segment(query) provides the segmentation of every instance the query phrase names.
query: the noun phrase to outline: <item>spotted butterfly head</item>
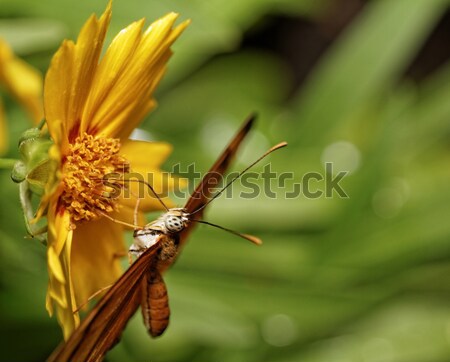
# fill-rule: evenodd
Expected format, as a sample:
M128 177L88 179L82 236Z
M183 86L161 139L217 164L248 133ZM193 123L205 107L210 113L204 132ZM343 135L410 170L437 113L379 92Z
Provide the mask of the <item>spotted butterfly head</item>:
M186 214L183 209L171 209L166 214L164 218L164 225L168 232L173 233L177 233L182 231L187 225L188 218L187 218Z

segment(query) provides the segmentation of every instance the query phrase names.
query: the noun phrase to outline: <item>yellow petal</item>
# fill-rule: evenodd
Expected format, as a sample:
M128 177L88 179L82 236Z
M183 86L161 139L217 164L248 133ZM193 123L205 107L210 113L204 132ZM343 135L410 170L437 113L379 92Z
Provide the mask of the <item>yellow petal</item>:
M168 196L169 191L175 189L183 189L185 185L184 181L180 179L172 177L167 173L163 173L156 169L142 169L136 168L126 182L127 187L122 192L119 199L120 204L130 208L135 208L137 199L139 198L139 210L145 212L160 210L164 210L159 197L168 209L175 206ZM147 185L150 184L158 197L158 199L153 192ZM148 184L133 181L136 180L143 180Z
M46 74L44 88L44 100L45 116L49 132L55 143L59 144L68 138L68 130L72 129L74 124L75 120L69 118L67 113L69 98L72 96L71 85L73 75L74 49L74 44L70 41L64 41L60 48L53 57L49 68ZM64 134L60 134L60 130L64 130ZM64 128L60 125L64 123Z
M58 230L65 236L62 248L58 254L54 247L59 242L54 240L56 236L53 232L50 232L50 223L49 230L48 262L49 284L47 293L46 304L47 310L51 316L56 308L57 319L63 330L64 338L67 339L73 331L79 324L79 318L78 314L74 313L75 308L73 287L70 276L71 272L70 262L73 231L69 230L67 233L65 229ZM55 225L52 225L52 229L56 230Z
M161 142L152 142L132 140L126 140L121 146L121 155L130 161L132 169L135 167L152 169L159 168L165 161L171 153L173 148L169 143Z
M119 32L107 50L98 67L93 83L91 93L83 113L81 131L92 131L98 126L92 120L104 101L114 89L117 85L118 78L126 69L140 41L144 19L133 23L126 28ZM87 124L88 119L91 123Z
M47 312L48 312L50 317L52 317L54 313L53 302L53 300L51 294L51 288L49 283L47 290L46 299L46 304L45 302Z
M68 309L67 296L65 290L65 284L57 279L54 275L49 268L49 276L48 295L50 300L50 304L53 311L53 304L56 304L56 308ZM58 261L59 263L62 261ZM49 313L50 315L50 310Z
M29 65L19 58L15 57L7 43L0 38L0 82L4 84L8 90L27 110L30 114L34 122L37 123L43 118L42 94L43 88L43 83L42 76L39 71Z
M50 246L49 245L47 252L47 260L49 269L58 282L64 284L65 282L65 278L63 269L60 261L59 256L56 252L54 247Z
M72 253L73 239L74 233L72 229L68 236L65 247L65 253L62 254L64 263L65 270L67 271L67 275L68 283L65 284L66 288L66 292L68 296L69 301L69 305L67 309L60 311L60 317L64 318L58 320L63 327L64 337L66 341L72 333L75 328L79 326L80 320L78 313L74 313L77 308L76 298L72 275L72 264L71 266Z
M56 199L49 203L47 218L48 228L48 245L52 247L57 256L59 257L65 244L71 229L70 215L63 207L59 205Z
M117 213L110 215L117 220L123 221L123 222L140 227L144 226L146 223L145 215L141 212L137 212L137 220L136 224L134 221L135 217L135 208L128 207L123 205L121 205L120 209ZM125 227L128 229L134 229L134 227Z
M123 237L123 227L105 218L99 220L82 223L74 230L71 264L71 273L77 304L79 306L87 302L90 297L101 289L113 283L121 275L120 257L126 255Z
M105 57L99 67L99 77L93 85L93 94L104 94L101 103L97 101L92 105L92 109L86 109L86 116L92 116L91 120L86 120L92 127L103 135L109 137L118 137L126 139L142 118L155 104L150 98L165 71L166 64L171 54L170 47L189 22L185 22L172 29L174 23L178 15L174 13L170 13L152 24L144 34L136 32L141 29L141 21L126 29L125 33L119 35L113 44L113 48ZM119 53L116 48L125 44L128 40L132 43L129 48L128 53L123 52ZM119 55L122 59L112 60L111 56ZM113 82L107 81L113 78Z
M0 155L4 154L6 151L8 147L7 127L4 110L3 105L3 103L0 99Z
M53 136L52 123L57 120L65 122L69 140L74 139L78 134L83 111L93 80L111 15L111 3L109 3L103 15L98 20L93 14L83 27L75 44L69 40L64 42L53 58L45 80L44 98L45 114L51 135Z
M160 171L160 167L170 154L173 147L169 144L161 142L154 142L134 141L128 140L121 148L121 154L130 161L131 169L129 180L142 180L150 184L155 191L163 200L167 207L175 207L167 196L169 190L185 188L186 184L184 180L172 176L168 173ZM144 184L131 181L128 184L130 190L124 190L122 195L121 204L133 209L136 203L136 198L140 197L140 210L145 211L160 210L164 208L149 188Z

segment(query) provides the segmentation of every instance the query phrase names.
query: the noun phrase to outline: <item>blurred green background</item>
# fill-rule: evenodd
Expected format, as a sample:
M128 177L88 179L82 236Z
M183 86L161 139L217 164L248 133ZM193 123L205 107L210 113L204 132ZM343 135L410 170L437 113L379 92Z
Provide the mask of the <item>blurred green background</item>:
M129 324L120 344L108 355L107 361L216 361L389 362L450 361L450 42L449 0L197 0L193 1L115 0L109 38L135 19L145 16L149 21L171 11L180 12L182 19L192 18L192 24L175 46L169 72L158 92L159 107L141 125L154 139L172 142L175 150L165 168L180 162L183 168L195 161L198 170L206 171L248 113L258 111L259 121L234 169L242 168L272 144L286 139L289 147L269 157L274 172L293 172L296 178L281 189L273 183L277 198L239 199L240 185L233 189L234 198L216 200L206 215L209 221L262 237L264 244L260 249L224 232L203 226L197 229L173 269L166 276L172 311L171 325L161 339L149 340L138 313ZM18 199L18 187L10 182L8 171L0 173L0 341L1 361L42 361L60 341L61 334L55 319L50 319L45 311L46 273L45 248L36 241L26 239ZM101 13L107 1L0 0L0 35L9 41L18 54L45 72L51 57L63 38L74 38L91 12ZM351 171L341 184L349 196L312 199L301 196L286 200L285 193L308 172L324 172L324 162L333 162L336 171ZM25 113L3 92L9 123L11 147L7 157L16 157L15 143L21 132L30 126Z

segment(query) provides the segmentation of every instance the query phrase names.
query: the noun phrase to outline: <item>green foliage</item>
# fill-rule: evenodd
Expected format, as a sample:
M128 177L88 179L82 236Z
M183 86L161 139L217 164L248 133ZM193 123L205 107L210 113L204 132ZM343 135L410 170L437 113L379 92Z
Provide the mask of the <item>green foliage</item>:
M447 63L419 83L403 75L448 7L446 0L382 0L369 2L320 59L296 95L286 102L291 76L281 57L255 50L238 50L244 32L268 14L282 13L308 18L312 23L327 11L329 2L303 1L136 1L132 4L116 0L110 35L141 15L151 19L173 9L194 22L177 44L168 75L158 99L159 107L142 125L156 139L171 142L175 150L165 168L180 163L185 168L194 161L198 169L205 172L245 116L256 109L260 115L257 131L248 141L235 169L240 169L272 143L287 139L290 147L270 156L273 172L293 172L296 179L286 184L288 188L308 171L324 172L323 161L342 160L344 167L355 168L341 183L350 198L285 198L285 189L274 187L277 197L238 198L244 187L233 188L233 198L216 200L206 215L209 221L260 236L265 244L259 248L206 226L198 227L174 268L166 274L172 312L171 325L162 339L149 340L138 314L129 324L122 341L109 356L108 361L291 361L314 362L345 361L444 361L450 359L450 223L449 155L448 138L450 131L450 67ZM11 184L7 172L0 174L2 206L0 210L0 308L0 338L4 357L13 360L43 360L60 339L56 320L47 318L44 306L46 272L44 247L32 240L25 240L16 185ZM85 18L93 11L101 12L105 1L78 2L3 0L0 16L24 17L65 25L51 28L56 36L75 35ZM51 35L39 51L22 39L16 41L22 53L31 55L30 59L45 68L56 45ZM7 102L12 141L28 128L23 114ZM11 150L7 157L17 157L17 151Z

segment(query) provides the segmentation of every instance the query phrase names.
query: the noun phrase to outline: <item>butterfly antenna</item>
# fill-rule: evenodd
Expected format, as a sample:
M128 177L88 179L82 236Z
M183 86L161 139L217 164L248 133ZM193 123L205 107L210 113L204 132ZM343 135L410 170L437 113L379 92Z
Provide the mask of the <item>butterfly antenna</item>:
M106 213L101 211L99 211L100 214L113 222L119 224L129 227L133 228L134 230L138 229L142 229L136 222L133 224L129 223L116 219L112 217Z
M109 289L114 285L112 284L108 285L108 286L101 288L94 293L83 303L76 309L73 311L73 315L77 313L87 305L91 300L95 298L100 294L105 291Z
M124 185L126 181L127 182L136 182L141 183L145 185L150 189L152 193L157 199L161 204L166 211L169 211L169 209L165 204L161 198L159 196L154 189L151 184L143 180L133 179L127 179L129 180L121 179L116 179L112 178L111 180L117 181L118 182L122 182ZM97 179L100 181L105 181L102 179Z
M247 240L257 245L261 245L262 244L262 240L255 236L241 233L209 222L203 220L193 219L188 219L191 221L199 223L204 224L221 229L228 232Z
M282 142L274 146L267 151L255 161L248 166L243 170L234 178L229 182L218 192L210 199L203 205L191 213L190 215L192 215L202 210L203 209L210 203L215 199L221 195L226 189L238 179L246 172L255 165L271 153L277 150L286 146L287 146L287 142Z
M161 198L159 196L151 185L151 184L143 180L127 180L129 181L141 183L145 185L150 189L153 194L158 200L162 206L163 206L166 211L169 211L169 209L165 204Z
M140 198L137 198L136 205L134 211L134 224L137 225L138 223L138 215L140 200Z

